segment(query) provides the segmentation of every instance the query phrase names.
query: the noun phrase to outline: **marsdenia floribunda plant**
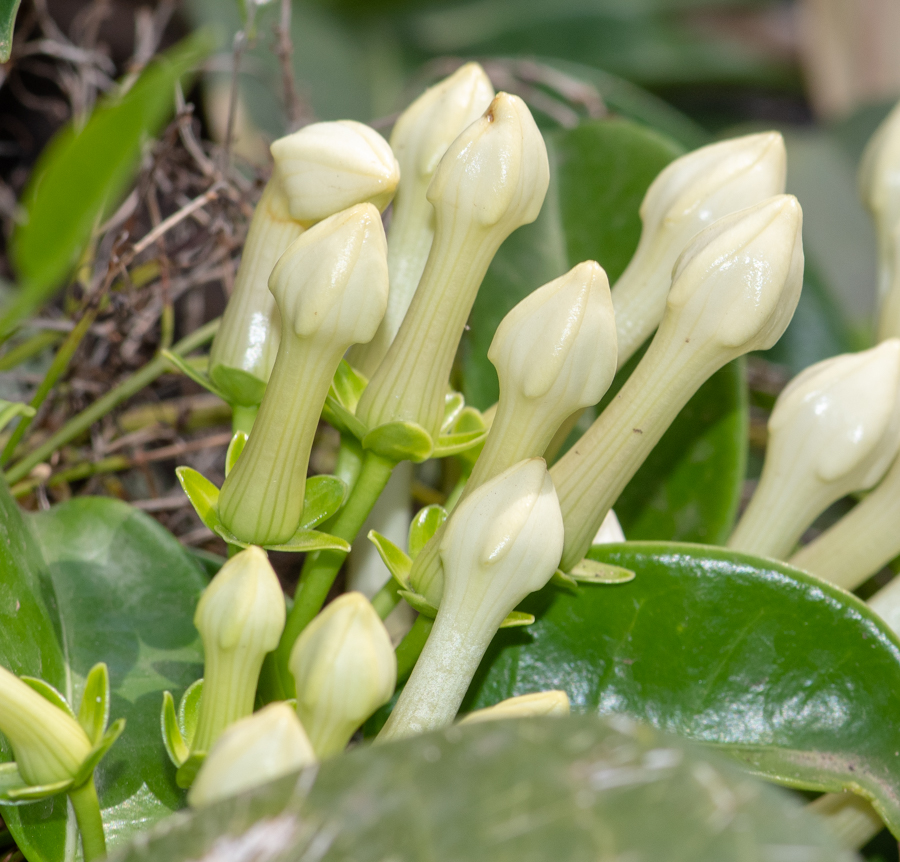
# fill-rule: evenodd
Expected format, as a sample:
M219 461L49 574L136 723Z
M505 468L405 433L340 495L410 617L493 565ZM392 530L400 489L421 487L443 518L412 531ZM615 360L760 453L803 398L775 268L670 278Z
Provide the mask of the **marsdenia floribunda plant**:
M268 289L268 278L278 258L305 228L358 203L371 202L381 211L390 203L399 179L399 168L387 142L372 128L352 121L315 123L274 142L271 147L276 168L254 213L233 290L210 354L210 378L237 405L252 406L259 405L278 350L280 329L273 299Z
M312 746L293 708L285 702L277 702L267 706L257 712L234 723L223 732L207 755L188 793L188 803L194 807L200 807L238 794L315 763L316 759Z
M696 236L676 263L664 317L646 354L617 396L574 447L551 468L566 526L565 546L561 566L566 572L583 558L606 513L685 403L714 372L739 355L773 346L789 324L799 298L803 277L802 216L800 205L793 196L780 195L719 220Z
M555 572L563 547L563 524L556 492L543 459L536 458L518 463L476 489L459 504L450 517L440 547L444 573L444 592L432 631L411 676L378 739L386 740L409 736L449 725L453 721L482 657L505 617L530 593L543 587Z
M481 281L498 248L513 230L537 218L549 183L549 163L543 139L523 100L502 92L495 97L485 113L458 136L442 158L427 193L435 214L435 234L425 269L396 337L361 398L356 415L371 429L396 421L417 423L436 441L444 415L444 400L457 347Z
M374 373L397 333L422 275L434 235L434 208L427 198L427 190L442 158L457 136L484 113L495 95L489 79L479 64L472 62L462 66L452 75L427 90L400 115L391 133L390 144L399 164L402 178L393 206L388 236L388 263L390 275L390 292L387 310L377 333L368 344L353 347L348 358L352 365L368 377Z
M484 446L463 491L463 499L482 484L521 460L541 456L562 422L574 411L596 404L606 392L615 374L617 350L615 322L606 273L595 261L586 261L527 296L504 317L494 336L487 356L499 373L500 399ZM436 607L442 594L439 544L445 528L441 528L417 557L410 576L415 586Z
M379 212L372 204L360 204L327 219L300 236L279 259L268 282L280 309L283 331L276 362L251 437L222 487L218 510L223 524L237 537L249 543L265 545L285 543L298 528L303 508L307 467L318 418L336 370L349 345L370 340L377 328L387 303L388 281L385 237Z
M769 436L761 478L749 505L727 544L734 549L784 560L807 528L829 505L847 494L872 487L884 474L900 448L900 339L891 339L867 351L834 357L813 365L797 375L778 397L768 423Z
M640 211L643 226L639 244L628 266L614 286L612 292L618 334L619 366L623 365L653 332L664 314L673 265L689 241L701 230L723 217L784 192L786 169L786 155L782 135L776 132L765 132L727 140L697 149L675 160L660 173L646 192Z
M346 746L355 731L381 706L391 698L396 684L397 664L389 634L369 601L360 592L348 592L331 602L304 630L292 649L289 665L296 684L297 712L318 757L323 758L340 753Z
M207 752L225 728L252 713L260 670L266 654L277 646L285 621L285 600L279 581L263 550L257 547L250 547L233 556L217 573L201 596L193 621L201 636L204 648L204 679L197 726L191 752Z
M860 167L859 182L861 197L873 216L877 233L879 262L878 281L879 315L877 336L879 340L900 335L900 104L898 104L883 122L867 145Z
M547 716L568 715L570 711L570 703L567 695L564 691L553 690L509 698L489 707L472 712L464 717L458 724L470 724L503 719Z

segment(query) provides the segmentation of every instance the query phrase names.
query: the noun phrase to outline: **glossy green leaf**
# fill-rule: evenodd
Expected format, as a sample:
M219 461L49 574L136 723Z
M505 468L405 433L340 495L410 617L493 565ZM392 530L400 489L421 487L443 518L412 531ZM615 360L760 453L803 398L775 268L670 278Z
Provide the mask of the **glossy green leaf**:
M169 759L176 768L180 767L187 759L190 752L178 723L173 698L170 692L166 691L163 695L163 701L160 719L162 738Z
M17 226L11 241L11 251L21 286L3 318L2 329L7 331L50 297L76 264L99 217L113 208L137 169L143 143L158 132L174 108L173 86L212 50L214 43L208 31L198 31L152 61L124 97L106 99L96 108L80 130L70 124L43 150L21 201L26 218Z
M399 421L385 424L371 430L362 439L363 448L370 450L387 459L396 461L407 460L418 462L428 459L434 450L434 444L428 432L416 423Z
M329 395L339 402L342 406L354 414L359 400L368 383L368 379L349 364L346 360L342 359L335 373L329 391Z
M245 431L238 430L233 435L226 452L225 467L225 474L226 478L232 470L244 448L249 437Z
M191 361L168 350L161 350L160 353L174 370L186 376L202 387L223 400L227 401L229 400L223 391L216 387L207 375L197 370L191 362Z
M391 541L373 529L369 531L367 537L375 547L380 557L396 582L406 591L410 590L409 577L412 565L412 559Z
M445 397L445 404L444 415L440 430L443 433L449 432L453 426L460 413L465 408L465 400L462 394L455 391L450 391Z
M809 789L834 791L846 788L867 794L896 834L900 834L900 728L900 639L858 599L809 575L776 562L704 546L668 543L628 543L594 546L589 557L636 571L633 582L601 589L582 587L577 594L549 587L529 597L518 610L535 613L536 623L524 632L502 632L494 639L467 697L464 710L483 708L515 695L554 688L566 690L574 708L628 714L666 730L722 747L761 775Z
M87 676L99 660L110 668L110 717L128 721L124 732L95 769L109 845L113 847L185 804L163 746L158 719L163 690L181 691L202 674L202 647L192 623L193 607L206 582L202 572L177 541L154 520L121 502L104 498L80 498L24 519L4 488L0 488L0 568L4 597L0 605L0 662L15 672L38 676L58 689L70 704L81 701ZM65 798L58 797L35 804L3 810L3 817L30 862L63 862L69 827ZM10 757L4 743L3 756Z
M635 572L629 569L587 558L576 564L567 575L574 583L603 584L614 584L627 583L635 577Z
M96 745L100 743L106 731L109 720L110 698L110 689L108 668L105 663L101 662L92 667L86 679L78 712L78 721L87 734L92 743Z
M73 778L73 785L77 787L89 780L97 766L125 730L126 720L121 717L112 723L108 729L97 742Z
M217 390L217 394L222 393L223 399L233 404L248 406L254 406L260 404L265 392L266 382L252 374L243 370L222 365L214 365L209 371L210 379Z
M330 475L319 475L310 477L306 480L303 512L301 516L300 530L310 530L333 516L343 504L348 492L347 484L337 477Z
M186 689L180 701L177 716L178 726L188 746L192 745L199 719L199 712L203 689L203 680L202 677Z
M368 429L352 412L345 407L333 396L329 395L326 399L322 412L323 418L340 431L350 434L360 440L366 436Z
M715 755L622 718L604 721L591 715L468 724L387 745L366 746L331 759L298 777L291 776L170 822L117 858L116 862L183 862L202 859L247 859L390 862L627 862L732 862L806 860L818 862L851 862L853 855L839 849L820 821L780 790L757 781Z
M350 544L342 538L314 530L307 530L301 528L286 542L281 544L265 545L265 549L288 552L311 552L325 550L334 550L350 553ZM233 538L225 541L234 542Z
M204 525L214 531L221 526L217 510L219 490L213 483L193 468L183 466L176 468L175 472L181 486Z
M20 0L0 0L0 63L6 63L10 58L12 46L14 27L18 10L20 4Z
M409 558L414 561L418 554L446 520L449 515L442 505L432 504L418 511L411 522L408 534L408 544Z

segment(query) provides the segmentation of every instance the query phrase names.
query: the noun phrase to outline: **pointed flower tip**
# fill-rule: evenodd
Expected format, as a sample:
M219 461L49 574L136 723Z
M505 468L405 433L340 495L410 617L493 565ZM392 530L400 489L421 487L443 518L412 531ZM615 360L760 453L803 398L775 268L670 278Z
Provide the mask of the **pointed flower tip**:
M380 215L372 204L363 202L322 221L304 233L289 246L275 266L269 280L269 287L277 302L283 319L299 337L320 336L344 345L368 342L373 337L386 310L388 294L387 244Z
M288 208L293 219L307 223L316 222L357 203L370 202L380 210L385 209L392 199L400 177L399 166L387 141L373 129L356 121L343 120L312 124L273 143L271 149L280 183L288 199Z

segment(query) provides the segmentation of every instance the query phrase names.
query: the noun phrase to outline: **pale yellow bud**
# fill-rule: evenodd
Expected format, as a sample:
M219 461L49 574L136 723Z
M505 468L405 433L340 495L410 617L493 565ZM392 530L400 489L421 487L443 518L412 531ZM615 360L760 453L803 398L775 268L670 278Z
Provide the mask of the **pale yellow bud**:
M204 683L197 728L193 744L193 751L207 752L215 740L227 726L252 712L260 670L266 654L276 648L284 626L286 614L284 597L279 581L263 550L257 547L250 547L229 559L212 580L201 597L193 620L201 635L204 647Z
M900 339L891 339L870 350L831 358L809 367L796 377L780 395L769 420L769 436L762 476L747 509L728 543L734 549L784 559L817 516L834 502L852 492L867 489L880 480L900 449Z
M238 794L304 768L316 762L314 751L294 709L285 702L271 703L259 711L232 724L219 737L205 759L188 793L188 801L191 806L200 807Z
M361 593L351 592L342 595L329 604L303 631L292 649L289 664L297 689L297 712L317 755L324 758L342 752L353 734L373 712L391 698L396 684L397 665L389 634L371 604Z
M458 724L471 724L489 721L519 718L568 715L570 711L570 703L565 691L553 690L508 698L492 706L469 713Z

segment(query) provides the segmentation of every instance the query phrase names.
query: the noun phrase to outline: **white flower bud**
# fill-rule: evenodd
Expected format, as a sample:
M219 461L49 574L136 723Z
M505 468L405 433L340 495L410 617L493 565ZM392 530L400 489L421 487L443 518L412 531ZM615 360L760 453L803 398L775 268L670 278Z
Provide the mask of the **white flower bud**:
M92 749L92 745L85 732L75 719L49 701L5 668L0 665L0 729L9 741L20 776L29 785L47 785L66 781L74 777Z
M219 737L205 759L188 793L188 803L196 808L233 796L301 769L316 762L312 746L294 710L286 702L271 703L259 711L232 724Z
M613 401L574 447L552 469L566 525L566 546L561 565L567 571L582 559L610 507L686 402L715 371L743 353L770 348L786 329L799 299L803 272L801 208L793 196L781 195L719 220L696 236L676 263L664 318L644 358Z
M197 728L192 747L195 752L207 752L224 729L237 720L252 713L260 670L266 654L277 647L285 622L286 613L284 597L279 581L263 550L257 547L250 547L230 558L214 577L200 598L193 621L201 635L204 647L204 681Z
M383 211L392 199L400 177L400 169L389 144L372 128L351 120L314 123L292 134L276 140L271 146L277 176L288 197L290 216L301 222L316 222L360 202L369 202Z
M303 508L308 461L321 410L340 360L350 344L373 337L386 307L388 291L386 244L380 216L372 204L360 204L324 220L300 236L280 258L270 277L270 287L279 305L282 323L282 338L276 363L249 441L226 479L219 498L219 514L223 524L240 539L252 544L271 545L286 542L298 528Z
M322 758L342 752L353 734L373 712L391 698L396 684L397 660L387 631L371 604L360 592L350 592L342 595L329 604L303 631L292 649L289 664L297 689L297 712L317 755Z
M471 712L461 720L458 724L472 724L488 721L519 718L568 715L570 711L570 703L565 691L553 690L508 698L490 707Z
M544 586L556 570L563 545L563 524L556 493L542 458L520 462L484 484L459 503L449 519L440 547L444 573L444 592L433 629L420 658L379 738L389 739L437 729L452 722L488 645L505 617L530 593Z
M638 247L629 265L614 287L612 293L619 338L619 365L624 364L649 336L662 318L674 263L686 245L698 232L724 216L753 205L785 191L786 155L782 136L776 132L765 132L723 141L703 147L675 160L663 170L650 186L641 205L642 232Z
M480 283L498 247L513 230L536 219L549 184L549 167L545 144L524 102L502 92L494 98L484 116L473 123L453 142L441 161L426 195L435 209L435 236L423 276L394 342L363 393L357 413L370 429L395 421L418 423L436 440L443 416L445 395L456 350Z
M394 126L390 141L392 149L399 163L402 177L394 202L388 237L388 257L391 285L388 308L378 332L370 343L353 348L349 358L350 363L369 377L374 373L398 331L423 272L434 235L434 213L426 192L440 161L453 141L488 108L495 94L487 76L477 63L471 62L462 66L452 75L427 90L402 113Z
M789 384L778 398L768 423L769 439L761 478L748 508L729 541L729 546L738 550L784 559L806 529L830 504L852 492L868 489L881 479L900 449L900 339L891 339L867 351L830 358L806 369Z

